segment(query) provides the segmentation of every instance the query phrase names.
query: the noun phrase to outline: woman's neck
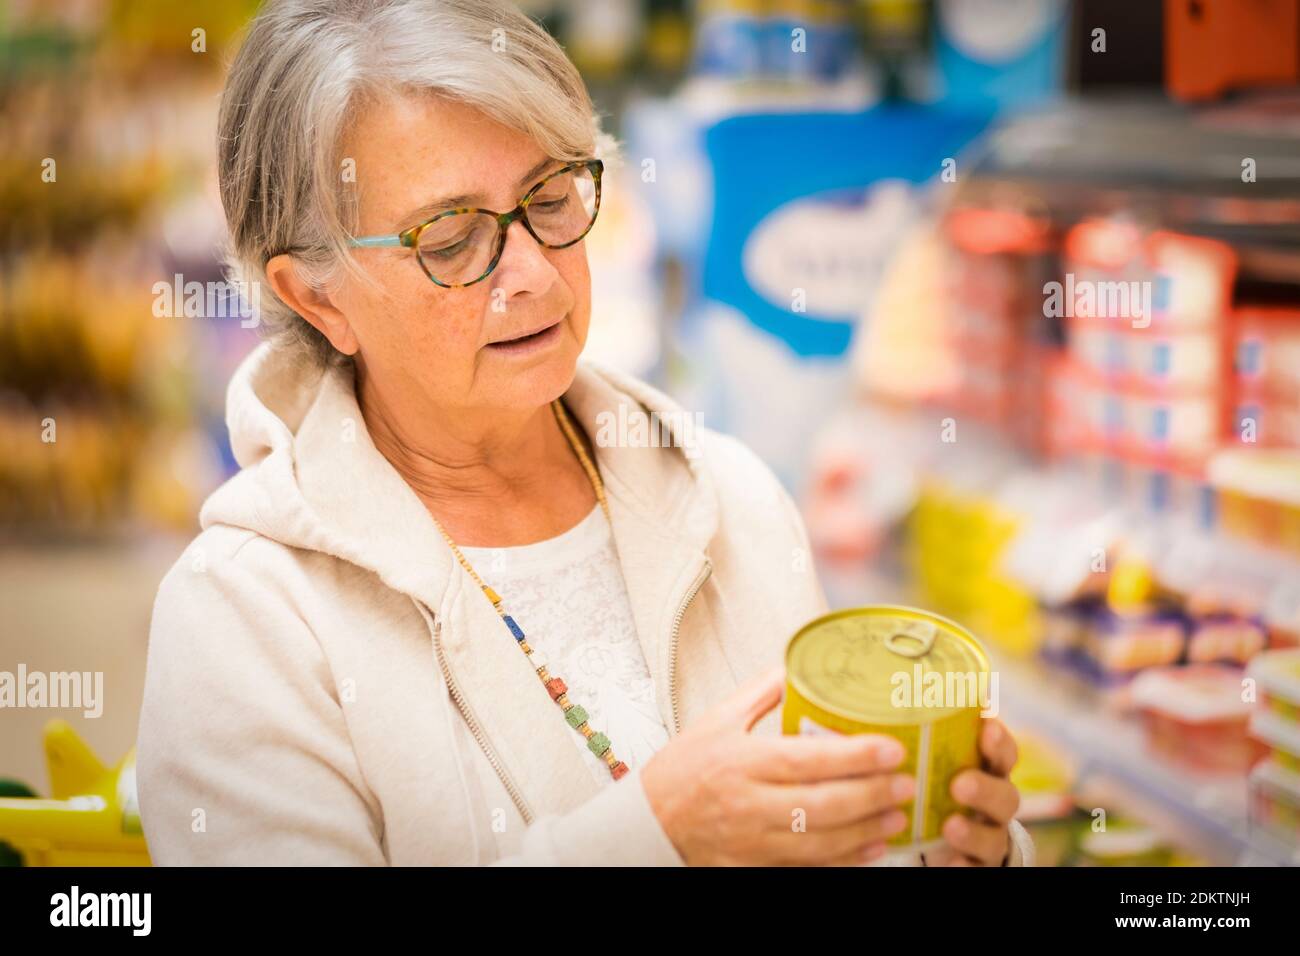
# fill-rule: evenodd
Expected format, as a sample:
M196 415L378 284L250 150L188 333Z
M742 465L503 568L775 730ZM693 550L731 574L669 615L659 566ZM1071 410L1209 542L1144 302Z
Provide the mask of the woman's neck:
M357 377L357 399L374 445L412 489L457 544L481 547L504 547L535 542L564 532L580 521L595 503L594 491L549 405L515 411L424 408L409 411L362 374Z

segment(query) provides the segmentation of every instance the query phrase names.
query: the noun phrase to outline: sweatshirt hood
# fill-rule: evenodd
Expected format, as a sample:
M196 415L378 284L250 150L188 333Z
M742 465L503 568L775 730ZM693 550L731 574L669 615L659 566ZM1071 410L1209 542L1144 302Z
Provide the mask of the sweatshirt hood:
M326 554L374 572L391 588L426 599L443 591L455 569L454 558L424 505L372 442L355 396L351 366L321 368L302 362L293 352L262 342L239 366L228 387L226 417L232 449L241 470L208 498L199 513L202 528L223 525L249 530L286 546ZM563 401L576 422L588 432L607 492L619 555L636 540L650 534L680 552L703 554L719 523L716 489L700 455L701 434L683 408L654 387L588 360L581 360Z

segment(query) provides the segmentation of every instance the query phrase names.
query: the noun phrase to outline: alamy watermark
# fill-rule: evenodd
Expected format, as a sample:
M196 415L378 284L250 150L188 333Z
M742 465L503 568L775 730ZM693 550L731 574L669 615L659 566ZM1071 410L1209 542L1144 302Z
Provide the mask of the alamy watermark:
M1043 285L1044 302L1043 316L1053 318L1081 316L1114 319L1130 319L1134 328L1148 328L1152 319L1152 282L1143 280L1111 281L1076 280L1073 273L1065 273L1065 283L1053 280Z
M259 323L260 283L253 281L185 281L182 274L176 273L171 282L163 280L154 283L151 290L154 295L152 310L154 317L239 318L241 327L254 329Z
M891 675L891 706L902 709L937 709L942 710L980 707L981 717L994 718L999 714L998 693L998 671L927 671L918 661L910 671L900 669Z
M685 455L692 458L700 454L698 439L702 427L702 413L677 410L665 412L631 409L621 403L617 412L601 411L596 417L598 427L595 440L598 447L680 447Z
M50 925L56 927L118 927L131 929L134 936L148 936L151 931L151 892L81 892L79 885L72 885L68 892L55 893L50 898L51 909L49 919Z
M103 672L54 672L28 671L25 664L19 663L17 672L0 671L0 708L21 708L82 709L85 717L91 719L101 717L103 710Z

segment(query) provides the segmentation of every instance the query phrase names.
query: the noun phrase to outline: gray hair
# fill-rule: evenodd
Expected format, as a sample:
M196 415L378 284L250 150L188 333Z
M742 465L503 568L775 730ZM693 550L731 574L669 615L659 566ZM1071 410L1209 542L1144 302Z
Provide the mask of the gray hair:
M325 337L288 306L263 282L266 264L273 255L291 253L302 278L323 291L338 278L340 268L357 270L346 241L356 227L356 190L342 175L341 141L357 108L368 99L416 91L434 92L473 106L506 126L530 135L550 157L564 162L613 152L615 142L603 133L582 79L557 42L522 11L504 0L269 0L254 20L231 66L221 101L218 125L218 171L221 195L230 235L226 264L234 281L262 283L259 295L263 330L277 341L301 347L315 362L343 361Z

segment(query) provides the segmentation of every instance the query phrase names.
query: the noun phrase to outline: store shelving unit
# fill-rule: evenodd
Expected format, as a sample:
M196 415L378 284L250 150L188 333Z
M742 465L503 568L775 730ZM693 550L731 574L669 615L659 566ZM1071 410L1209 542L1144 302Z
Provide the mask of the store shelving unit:
M1158 102L1067 104L1012 120L975 148L957 200L1022 208L1061 230L1089 216L1112 214L1230 243L1242 261L1235 292L1245 301L1293 301L1300 282L1300 152L1300 104L1293 95L1227 105L1211 113ZM1140 717L1107 706L1112 697L1064 669L1033 656L1033 639L1026 639L1017 657L1004 650L997 655L1003 715L1013 727L1040 737L1076 768L1075 795L1087 805L1139 820L1177 847L1212 865L1300 865L1300 852L1250 829L1246 773L1198 774L1151 752ZM1033 454L1018 454L964 418L961 443L944 446L930 438L937 417L924 408L913 422L900 415L897 429L887 430L878 410L866 424L849 415L837 447L844 456L861 458L862 474L877 476L887 467L907 466L920 478L935 478L1014 520L1019 529L1043 519L1042 508L1072 475ZM1127 546L1154 541L1151 558L1163 571L1186 570L1196 556L1212 555L1197 573L1222 585L1239 569L1245 577L1282 578L1292 565L1215 537L1203 541L1192 531L1173 533L1194 518L1186 500L1172 501L1156 516L1137 480L1101 490L1089 464L1073 476L1096 496L1061 496L1071 507L1096 504L1098 517L1118 515ZM968 611L946 602L953 594L926 589L913 568L903 567L897 581L862 567L822 574L833 608L888 601L935 608L980 631L993 649L1012 648L1011 629L983 625L980 606ZM1078 528L1065 521L1047 528L1030 562L1048 566L1068 543L1054 533ZM972 589L971 573L994 570L964 551L949 563L958 596ZM1031 606L1051 603L1023 581L1011 581ZM974 532L953 518L945 530L963 544ZM1247 182L1241 176L1244 156L1258 162L1259 179ZM895 527L897 516L867 515L882 527ZM999 559L996 578L1014 577ZM876 565L888 554L863 561Z
M1242 280L1252 284L1300 285L1300 95L1286 91L1250 97L1211 109L1193 109L1156 98L1092 102L1071 101L1007 121L983 143L966 186L966 199L1015 192L1029 207L1065 224L1098 212L1124 210L1139 219L1158 221L1165 227L1230 243L1239 255ZM1254 162L1253 175L1243 180L1243 160Z
M1245 775L1202 775L1174 765L1148 751L1140 723L1104 709L1095 691L1077 678L1048 666L995 654L994 667L998 669L1003 716L1011 723L1033 728L1063 748L1077 763L1078 791L1113 800L1118 808L1154 821L1167 813L1181 825L1175 836L1216 865L1300 865L1300 852L1252 834L1247 820ZM1142 812L1153 809L1164 812L1153 814Z
M1135 816L1164 833L1171 843L1191 850L1213 865L1300 866L1300 852L1251 832L1247 816L1247 796L1245 775L1200 774L1175 765L1148 751L1140 721L1109 709L1097 689L1076 676L1033 658L1015 657L992 647L993 665L999 675L999 716L1013 726L1031 730L1059 748L1076 770L1076 793L1111 811ZM917 603L903 580L863 568L826 570L822 576L832 608L886 602Z

